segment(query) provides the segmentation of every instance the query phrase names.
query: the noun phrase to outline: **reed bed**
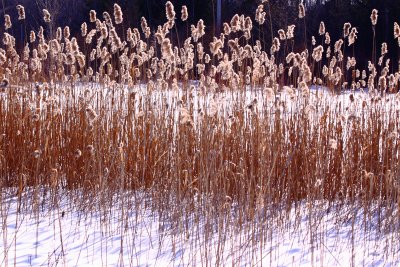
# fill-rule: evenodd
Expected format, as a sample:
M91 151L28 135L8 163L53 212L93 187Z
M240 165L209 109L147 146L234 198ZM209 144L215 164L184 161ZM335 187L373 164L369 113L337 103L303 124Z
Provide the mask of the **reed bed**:
M278 32L278 37L259 39L257 32L266 27L264 3L257 10L254 30L252 18L237 15L224 25L224 33L207 43L203 40L206 30L202 21L192 26L188 36L178 35L175 23L186 23L187 13L178 19L172 3L166 5L167 23L151 30L143 17L140 30L125 26L119 5L114 5L114 16L104 11L102 20L91 10L89 22L82 24L82 36L71 37L68 28L58 28L53 37L47 29L52 16L44 10L44 25L36 32L25 33L25 41L17 44L10 32L10 18L5 19L7 26L0 51L0 74L3 78L0 96L0 183L3 204L14 198L22 217L32 215L39 217L45 207L64 212L60 205L67 195L70 208L91 213L101 211L105 219L117 206L121 229L134 227L141 210L150 210L152 215L162 219L161 230L171 229L173 246L190 239L193 251L200 247L204 253L199 257L193 254L193 260L220 265L224 264L224 244L240 232L251 248L249 254L236 256L250 258L255 266L264 260L259 254L266 242L291 224L291 218L309 217L310 244L321 244L317 225L318 211L333 212L335 219L343 223L360 218L359 222L367 232L383 238L385 232L397 233L399 226L400 187L399 148L400 98L397 93L399 72L390 73L394 68L387 57L387 45L382 44L381 56L375 66L375 55L364 71L354 57L345 58L355 46L357 30L345 23L343 37L333 45L322 22L319 31L323 41L319 44L313 39L306 50L295 52L295 23L303 24L305 8L300 6L299 20ZM371 16L372 26L376 25L378 13L374 11ZM7 205L2 205L2 217L7 218ZM395 39L400 37L399 28L394 24ZM212 242L218 250L210 252L207 247ZM22 13L15 23L25 25ZM136 221L127 215L135 212Z

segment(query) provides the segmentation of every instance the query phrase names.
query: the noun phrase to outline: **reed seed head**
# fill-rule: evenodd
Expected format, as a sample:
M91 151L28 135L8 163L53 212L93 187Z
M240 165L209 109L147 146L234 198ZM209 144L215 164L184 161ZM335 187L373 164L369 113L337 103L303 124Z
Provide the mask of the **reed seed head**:
M46 23L50 23L51 21L51 16L48 10L47 9L43 9L43 18Z
M326 31L324 22L322 21L320 22L319 31L319 35L324 35Z
M5 30L7 30L11 28L12 26L11 20L9 15L5 14L7 15L4 15L4 20L5 20L4 24Z
M115 23L117 24L121 24L123 21L123 14L121 8L118 4L115 3L114 6L114 13Z
M34 31L30 31L30 43L31 43L35 42L36 38L36 35Z
M321 61L322 59L323 54L324 50L322 45L317 46L319 47L314 48L312 55L313 59L317 62Z
M82 22L81 29L81 33L82 37L85 37L87 34L87 25L85 21L83 24Z
M351 24L347 22L347 23L344 24L343 29L343 36L344 38L348 36L349 36L351 27Z
M258 22L260 26L261 25L265 23L265 20L266 12L264 12L264 7L261 3L257 8L255 18L256 22Z
M400 27L398 23L396 22L394 22L394 37L395 39L399 39L400 37Z
M357 38L357 34L358 32L356 28L354 27L353 27L349 35L348 40L349 44L348 42L348 46L350 46L355 43L355 42Z
M96 22L97 18L96 17L96 11L95 10L91 10L89 14L90 18L90 22L92 23Z
M175 19L176 14L174 8L173 4L169 1L167 1L165 9L166 11L166 16L168 21L174 21Z
M63 33L64 39L69 39L70 35L70 30L69 26L66 26L64 29Z
M286 40L286 34L284 30L282 29L281 28L278 32L279 36L279 39L282 40Z
M293 39L294 37L294 30L296 26L294 25L289 25L287 29L286 36L288 40Z
M25 9L22 5L18 5L16 6L18 13L18 20L24 20L25 18Z
M305 17L305 8L303 3L300 3L298 7L298 16L300 19Z
M372 25L375 26L377 24L378 16L378 10L374 9L373 9L370 17Z
M325 44L329 45L331 41L330 35L329 32L326 32L325 35Z
M383 56L388 53L387 43L385 41L383 44L382 42L381 49L381 55Z
M182 21L186 21L188 18L188 11L187 6L183 5L185 6L182 6L181 13L181 19Z

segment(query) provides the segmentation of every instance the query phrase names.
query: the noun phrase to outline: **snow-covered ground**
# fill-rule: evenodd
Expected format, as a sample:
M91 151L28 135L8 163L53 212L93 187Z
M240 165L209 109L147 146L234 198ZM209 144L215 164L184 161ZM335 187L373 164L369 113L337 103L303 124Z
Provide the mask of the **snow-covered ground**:
M150 209L151 198L144 194L132 193L116 200L112 208L104 208L98 199L89 197L87 201L75 201L72 194L61 192L59 200L50 205L51 199L45 200L41 191L37 208L21 205L21 210L18 214L18 199L12 195L4 197L1 205L2 223L0 249L1 266L217 266L396 266L400 265L400 257L399 226L388 227L385 217L386 208L377 206L372 213L364 214L363 209L353 204L302 203L288 211L283 210L274 216L264 210L258 210L253 221L238 229L233 225L234 215L221 218L197 217L187 213L184 218L175 215L172 208L167 217ZM27 198L32 199L33 191L27 191L22 199L23 204ZM176 213L181 215L185 213L177 206ZM396 217L396 209L393 208L391 218ZM234 205L230 214L234 214ZM380 210L381 217L377 218Z

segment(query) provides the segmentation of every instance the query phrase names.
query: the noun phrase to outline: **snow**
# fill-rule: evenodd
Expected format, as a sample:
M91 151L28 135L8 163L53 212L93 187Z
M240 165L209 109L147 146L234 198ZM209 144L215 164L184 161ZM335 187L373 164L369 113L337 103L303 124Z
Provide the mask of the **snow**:
M2 225L2 242L0 242L1 266L178 266L218 265L223 266L338 266L399 266L400 260L399 225L393 225L385 219L399 216L396 208L376 204L373 211L364 212L362 205L343 203L328 204L323 201L315 203L302 202L288 211L270 212L263 210L257 211L254 220L243 224L241 230L235 226L235 205L230 206L226 218L218 218L214 216L195 216L206 212L187 213L183 207L172 207L168 214L162 214L151 208L151 197L146 193L132 192L114 199L114 205L104 205L98 197L83 198L79 192L71 193L60 191L58 201L54 201L48 192L31 190L24 193L20 212L17 212L19 199L9 192L1 201ZM37 199L38 205L33 207L27 204L27 199ZM211 210L204 208L210 215Z

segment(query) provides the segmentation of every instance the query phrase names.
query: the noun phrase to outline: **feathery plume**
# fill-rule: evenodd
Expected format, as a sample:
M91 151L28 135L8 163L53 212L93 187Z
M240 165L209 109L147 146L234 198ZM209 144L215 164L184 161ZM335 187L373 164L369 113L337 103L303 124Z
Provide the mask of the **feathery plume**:
M90 10L89 17L90 15L90 22L92 23L96 22L97 18L96 17L96 11L94 10Z
M51 16L48 10L47 9L43 9L43 18L46 23L50 23L51 21Z
M58 27L56 31L56 40L61 41L62 39L62 31L61 27Z
M173 4L169 1L166 4L165 11L166 9L166 16L169 22L170 21L174 21L175 19L176 13L175 13Z
M70 36L70 30L69 26L66 26L64 29L63 34L65 39L68 39Z
M36 35L34 31L30 31L30 43L32 43L36 41Z
M354 27L353 27L348 37L349 44L347 45L350 46L355 43L355 41L357 38L357 34L358 32L356 28Z
M347 23L344 24L343 29L343 37L346 37L350 34L351 24L347 22Z
M330 35L329 32L326 32L325 35L325 44L329 45L331 41Z
M102 25L100 28L101 37L104 39L106 39L108 36L108 29L106 25Z
M257 7L256 12L255 18L256 22L260 23L258 24L260 25L264 24L265 20L266 12L264 12L264 7L262 4Z
M17 5L16 8L18 12L18 20L24 20L25 18L25 8L21 5Z
M141 27L142 31L145 35L146 38L149 38L151 34L150 29L148 26L147 21L144 16L143 18L142 16L141 21Z
M315 46L316 45L316 41L315 36L312 36L311 40L312 46Z
M197 24L197 32L198 38L200 38L205 35L205 30L204 21L201 19L200 19Z
M11 28L12 26L11 20L9 15L5 14L7 15L4 15L4 19L5 23L4 21L5 30L7 30Z
M112 25L112 20L110 14L107 12L103 12L103 18L106 24L107 25L111 27ZM96 28L98 23L98 22L96 19Z
M213 41L210 44L210 51L213 56L217 55L220 50L223 46L223 44L221 40L215 37L213 37Z
M224 22L226 23L223 23L223 30L225 35L228 36L231 32L231 28L228 23Z
M186 21L188 18L188 11L187 6L183 5L185 6L182 6L181 13L181 19L182 21Z
M324 50L322 45L317 46L319 47L314 48L312 55L313 59L317 62L321 61Z
M81 29L81 34L84 38L87 34L87 25L85 21L83 24L82 22Z
M295 25L289 25L287 29L286 36L287 39L289 40L294 38L294 33Z
M298 7L299 13L298 11L298 16L300 19L305 17L305 8L303 3L300 3Z
M334 52L337 53L340 51L343 44L343 40L341 39L339 39L339 40L335 42L334 48Z
M324 35L326 31L324 22L322 21L320 22L319 31L319 35Z
M121 8L118 4L115 3L114 6L114 13L115 23L117 24L121 24L123 21L123 14Z
M282 29L281 28L278 32L280 41L281 40L285 40L286 38L286 34L284 30Z
M347 64L346 63L346 68L348 71L351 67L355 67L356 65L356 59L353 57L348 57Z
M377 24L378 16L378 10L374 9L373 9L370 17L372 25L375 26Z
M238 14L235 14L232 18L230 22L230 25L233 32L236 32L240 30L241 29L240 22L240 18Z
M280 50L280 43L279 39L275 37L272 42L274 47L275 47L275 50L276 52Z
M396 39L400 38L400 27L398 23L396 22L394 22L394 38Z
M382 56L388 53L387 43L385 41L383 44L382 42L381 49L381 54Z

